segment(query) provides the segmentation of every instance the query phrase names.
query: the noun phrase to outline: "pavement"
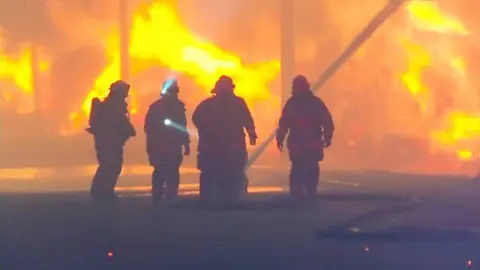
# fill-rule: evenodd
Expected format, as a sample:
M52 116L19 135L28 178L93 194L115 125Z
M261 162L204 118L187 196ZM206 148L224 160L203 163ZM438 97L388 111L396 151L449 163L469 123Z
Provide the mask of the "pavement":
M153 205L149 196L149 168L131 165L126 169L117 189L122 198L114 203L92 202L86 193L91 169L73 168L59 170L31 169L24 171L0 171L0 269L61 269L276 269L333 269L480 269L480 245L478 238L480 231L479 198L480 184L462 176L425 176L376 172L323 172L318 199L309 207L293 204L286 194L287 172L266 166L258 166L249 173L251 195L238 205L227 208L204 208L196 204L197 176L194 168L183 168L182 173L182 200L169 207Z

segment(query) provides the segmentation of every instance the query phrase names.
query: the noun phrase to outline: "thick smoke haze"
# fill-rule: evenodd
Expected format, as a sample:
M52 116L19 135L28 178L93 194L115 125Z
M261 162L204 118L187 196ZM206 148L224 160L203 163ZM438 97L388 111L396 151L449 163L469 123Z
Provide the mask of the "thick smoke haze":
M463 36L435 30L424 31L405 7L391 18L379 30L331 80L319 93L329 106L337 123L336 135L332 149L328 150L326 165L335 168L366 168L421 172L428 167L428 173L437 172L460 173L471 170L473 160L459 163L455 152L479 150L478 133L469 126L469 130L461 133L470 137L454 145L432 141L436 130L447 130L454 110L471 118L478 116L480 105L478 98L478 80L475 75L480 67L475 59L480 53L478 46L478 17L474 12L480 4L475 0L451 1L436 1L443 15L457 18L470 33ZM95 162L91 139L85 132L64 135L61 128L69 123L72 112L78 111L88 93L111 60L107 50L112 34L118 37L119 9L118 0L95 1L91 0L0 0L0 58L18 62L22 53L34 46L38 60L46 62L46 72L36 80L35 94L21 94L11 77L0 75L2 119L2 150L1 161L4 167L19 166L56 166L77 164L91 164ZM170 3L175 9L181 21L197 39L208 41L240 58L246 67L281 58L281 27L280 0L255 1L251 0L179 0L175 1L127 0L132 16L148 17L152 3ZM295 2L294 17L296 73L304 73L314 82L386 3L386 0L353 1L304 0ZM189 114L201 99L208 96L209 89L185 73L172 72L169 67L150 59L137 59L131 66L132 70L144 70L129 78L137 93L131 100L138 103L138 113L131 115L140 135L127 144L126 161L132 163L146 163L142 125L144 113L150 102L157 98L163 80L174 73L178 76L181 86L181 97L186 101ZM266 138L274 128L280 113L280 73L275 79L268 82L270 97L250 102L256 119L261 141ZM152 30L149 39L142 40L146 45L159 37L166 43L173 42L177 37ZM424 87L424 94L415 94L411 80L416 70ZM34 95L38 109L36 113L18 113L21 107L32 107ZM455 77L452 67L461 65L465 72ZM279 157L274 147L266 152L270 156ZM423 11L423 17L434 16ZM413 63L425 58L426 63ZM439 151L442 157L431 156ZM429 164L423 167L412 164ZM193 157L186 162L194 163Z

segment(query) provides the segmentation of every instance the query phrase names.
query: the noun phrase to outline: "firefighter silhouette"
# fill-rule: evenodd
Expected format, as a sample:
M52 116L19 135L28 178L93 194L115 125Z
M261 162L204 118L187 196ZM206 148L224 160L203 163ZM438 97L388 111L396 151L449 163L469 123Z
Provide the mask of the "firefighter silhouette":
M287 101L283 109L276 135L277 146L280 151L283 151L283 142L288 132L287 146L289 153L289 157L292 164L289 179L290 193L293 198L303 200L311 200L316 196L320 173L319 162L323 160L324 156L324 148L329 147L333 136L334 127L333 120L329 111L324 102L313 94L310 88L310 84L305 76L299 75L294 78L292 86L292 95Z
M178 99L179 89L177 82L168 80L164 84L161 94L161 98L150 105L146 115L144 129L147 140L147 152L150 164L154 169L152 175L152 197L155 202L170 201L174 200L178 195L180 179L180 167L184 155L190 155L190 139L187 131L186 114L185 104ZM171 125L173 122L175 126Z
M109 95L102 101L98 98L92 99L92 104L89 121L90 126L86 131L93 135L98 167L92 181L90 192L94 198L109 199L116 198L114 190L123 166L123 149L125 144L128 139L136 135L135 129L131 123L129 117L128 106L126 99L128 96L130 85L123 81L119 80L111 84Z
M191 119L198 130L199 137L197 166L200 171L200 201L209 203L214 201L227 202L237 202L245 189L245 178L244 169L246 161L247 151L245 139L245 129L248 135L251 145L255 145L257 138L254 122L249 109L243 98L236 96L234 92L235 86L232 79L227 76L221 76L216 83L212 92L213 96L206 99L197 106Z

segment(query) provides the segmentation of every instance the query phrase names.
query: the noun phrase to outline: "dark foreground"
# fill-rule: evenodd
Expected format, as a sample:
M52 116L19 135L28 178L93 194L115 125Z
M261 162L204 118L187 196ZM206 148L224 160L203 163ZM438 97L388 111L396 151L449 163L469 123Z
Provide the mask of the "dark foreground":
M312 207L301 207L291 203L281 193L253 195L240 205L227 209L209 209L198 207L194 196L185 197L175 205L167 208L152 205L149 196L126 196L114 203L94 203L83 192L48 194L10 194L0 196L0 269L94 270L99 269L276 269L330 269L334 270L345 269L409 269L480 269L480 245L477 239L480 226L480 203L475 198L480 185L462 181L454 184L450 181L433 183L423 179L408 180L419 185L409 185L407 180L381 186L372 178L357 177L351 185L344 183L340 176L322 186L322 193ZM363 185L353 185L359 181Z

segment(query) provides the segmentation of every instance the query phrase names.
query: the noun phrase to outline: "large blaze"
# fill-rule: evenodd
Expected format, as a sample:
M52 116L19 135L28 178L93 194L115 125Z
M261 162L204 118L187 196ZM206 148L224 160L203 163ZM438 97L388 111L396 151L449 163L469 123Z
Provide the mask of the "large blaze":
M16 113L22 114L31 113L35 110L35 107L33 93L34 95L32 60L32 47L28 44L22 44L21 48L15 53L7 53L6 47L6 43L1 27L0 30L0 81L2 106L6 104L9 108L13 107ZM39 59L37 70L41 73L47 72L49 68L49 63L44 59Z
M117 33L114 33L107 38L104 46L105 46L106 55L108 63L104 70L94 83L93 88L88 93L81 106L80 110L69 115L69 119L71 120L71 126L62 129L62 133L67 134L71 134L80 131L85 126L85 122L90 112L92 99L96 97L102 98L107 96L109 91L109 85L120 78L120 64L119 41ZM132 113L135 113L136 107L135 108L136 103L133 99L133 107L131 102L129 103Z
M271 97L267 84L277 76L281 64L276 60L251 66L245 66L239 57L214 45L213 43L195 36L180 21L173 6L163 3L158 3L148 7L148 17L136 15L133 24L131 48L130 52L132 57L140 59L154 59L173 70L178 72L187 73L205 90L210 91L217 79L223 74L232 76L237 86L237 93L243 97L249 102L259 99L266 99Z
M391 31L379 32L361 48L355 59L346 65L347 72L337 74L338 84L328 90L339 94L330 96L340 101L342 108L331 108L338 120L345 115L360 115L368 121L372 118L362 104L366 99L365 89L379 89L381 97L370 104L382 102L393 106L378 106L371 114L384 114L371 127L367 126L362 133L377 138L364 143L356 141L357 145L377 144L380 153L388 143L381 139L397 136L421 144L422 157L432 170L437 170L440 163L445 162L455 170L477 159L480 148L480 102L474 70L475 62L469 54L475 31L467 27L467 23L441 6L441 1L412 0L405 3L405 8L383 26ZM48 99L64 88L52 89L53 81L70 81L52 71L60 63L78 48L92 47L98 54L86 57L92 64L91 72L84 75L71 97L60 110L49 107L49 113L60 111L55 117L45 113L50 130L61 126L61 135L80 134L86 126L92 98L107 96L110 84L121 77L120 45L116 10L109 13L110 17L100 18L84 13L75 17L77 7L65 10L62 2L50 2L52 22L60 32L66 32L65 39L58 42L36 44L52 55L47 58L53 69L50 74L45 62L40 61L39 70L45 72L43 90L36 96L31 41L30 36L20 40L8 40L12 33L10 28L9 36L0 34L0 109L9 113L29 113L35 110L35 96ZM191 79L202 91L207 96L219 76L224 74L232 76L236 84L236 91L251 105L263 100L279 100L272 94L280 89L269 90L268 84L273 81L277 84L280 61L275 60L258 63L244 63L239 56L196 34L184 24L173 1L150 1L150 4L138 6L131 17L129 50L132 87L129 103L132 114L138 113L145 105L140 98L148 98L149 91L160 91L164 76L178 76ZM314 29L308 34L312 41L304 45L298 36L297 71L303 62L313 65L304 70L314 75L321 73L314 61L326 59L342 46L328 40L349 40L358 27L362 18L332 16L321 23L332 24L332 31L318 36ZM278 106L259 105L255 108L273 117L278 117ZM280 27L276 22L270 22L262 32L272 31L268 37L275 36ZM347 137L356 130L356 126L339 123ZM261 42L262 48L277 45L277 38L269 38ZM342 101L347 93L354 93L349 111ZM246 47L242 39L239 47L245 46L241 53L246 53L257 45ZM45 103L45 107L52 106L63 98ZM76 32L69 30L84 18ZM262 57L261 52L254 52L251 58ZM74 73L82 71L82 65L77 65ZM365 10L365 22L372 15ZM269 11L269 17L277 16L276 11ZM384 1L370 0L372 6ZM337 8L334 1L325 1L333 4L332 9ZM229 32L222 41L228 42ZM266 129L269 123L261 123ZM356 110L355 101L361 109ZM98 24L98 29L89 29ZM100 59L103 50L105 59ZM352 87L354 81L359 85Z
M267 83L274 79L277 75L281 64L276 60L251 66L244 65L239 57L216 46L210 41L201 39L186 28L179 18L173 5L163 2L159 2L141 8L133 16L131 32L130 50L129 52L132 59L132 77L146 69L144 62L141 67L135 66L135 60L147 60L152 66L159 65L166 66L174 72L187 74L201 87L207 91L211 90L216 80L223 74L232 76L236 84L237 93L246 99L251 105L255 100L271 98ZM71 114L72 130L77 131L83 126L90 110L90 102L93 97L103 97L107 95L109 84L120 77L120 65L118 39L115 33L106 44L105 48L109 59L109 64L95 82L94 87L87 95L80 110ZM132 114L136 111L135 104L132 108ZM145 7L147 9L146 15L142 12ZM162 78L160 78L158 83L160 88ZM136 102L133 97L130 102Z
M439 7L436 1L416 0L409 2L406 8L409 12L410 18L417 28L422 31L431 31L440 33L445 34L452 34L467 35L468 31L464 25L459 19L452 16L446 15Z
M404 47L408 52L408 60L409 64L408 71L403 74L402 79L403 82L407 87L412 96L418 103L423 113L427 112L428 102L430 95L429 90L427 86L423 84L422 79L422 74L424 69L430 66L431 62L431 57L429 53L425 48L420 45L416 44L409 40L405 40L402 42Z
M474 101L478 95L468 82L468 73L465 67L465 59L460 51L455 49L455 44L463 42L462 38L468 36L469 32L461 20L442 11L436 1L426 1L416 0L408 3L406 7L410 22L414 29L403 41L403 47L408 56L408 69L402 76L403 82L419 106L425 118L432 122L430 135L432 151L449 151L456 154L460 160L470 160L475 157L476 143L480 138L480 119L477 114L480 107L476 108L458 98L460 95ZM436 100L440 99L441 94L439 89L443 87L440 82L436 84L427 83L423 80L427 72L433 72L454 82L451 88L447 89L447 96L453 100L440 108L436 105ZM423 38L416 33L422 33L429 38Z
M1 91L3 102L8 104L12 102L15 103L15 108L17 113L26 113L34 111L32 97L33 91L31 61L31 54L30 50L26 49L21 50L21 53L15 56L7 55L5 49L5 42L0 31L0 76L2 91Z

